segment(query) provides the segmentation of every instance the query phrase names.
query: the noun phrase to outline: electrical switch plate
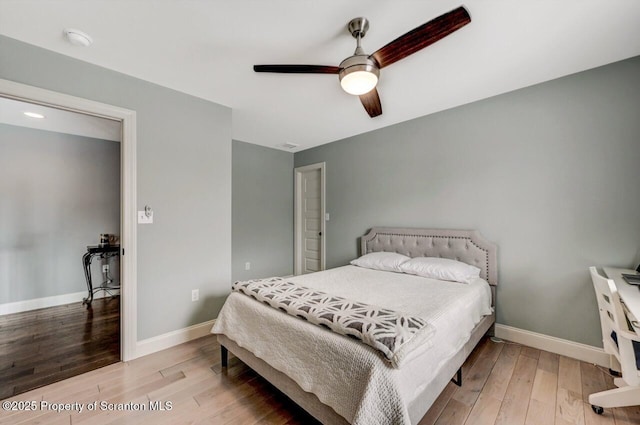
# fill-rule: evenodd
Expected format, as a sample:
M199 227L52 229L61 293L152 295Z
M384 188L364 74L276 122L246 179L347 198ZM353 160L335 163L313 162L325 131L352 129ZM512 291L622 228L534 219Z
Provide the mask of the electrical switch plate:
M198 301L199 299L199 291L198 289L194 289L193 291L192 289L192 301Z
M144 211L138 211L138 223L141 224L152 224L153 222L153 212L151 212L147 215L148 214Z
M330 219L330 215L329 213L325 213L325 221L329 221Z
M251 266L251 263L250 262L246 262L245 265L245 270L250 270Z

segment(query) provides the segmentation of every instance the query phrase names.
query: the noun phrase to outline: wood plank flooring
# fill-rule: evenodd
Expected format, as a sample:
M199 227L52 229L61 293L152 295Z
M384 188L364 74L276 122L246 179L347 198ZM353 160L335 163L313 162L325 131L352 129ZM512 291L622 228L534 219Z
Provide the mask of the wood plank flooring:
M0 424L259 424L318 424L310 416L232 355L227 370L220 368L220 348L213 336L208 336L128 362L115 364L13 397L11 401L36 401L35 411L14 411L0 410ZM586 400L589 393L613 387L612 379L601 368L572 359L514 344L498 344L484 338L463 366L463 386L459 388L450 382L419 424L476 425L533 425L594 424L625 425L640 424L640 407L608 409L601 416L594 414ZM43 403L77 403L83 407L83 411L58 412L41 408ZM109 410L104 408L128 408L129 410ZM160 403L153 411L150 402ZM146 410L130 410L141 405ZM89 410L95 401L98 407Z
M7 315L0 316L0 399L8 397L105 366L120 361L120 297L94 299L92 308L88 309L80 303L76 303Z

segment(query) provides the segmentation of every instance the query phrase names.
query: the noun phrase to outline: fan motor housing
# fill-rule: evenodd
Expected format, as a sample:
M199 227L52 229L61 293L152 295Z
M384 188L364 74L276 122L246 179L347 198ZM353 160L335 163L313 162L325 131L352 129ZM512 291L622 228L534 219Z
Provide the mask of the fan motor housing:
M374 89L377 84L379 77L379 68L376 62L368 56L363 54L356 54L342 61L339 68L339 80L342 87L348 94L360 96Z
M376 77L379 77L379 68L376 62L367 55L356 55L349 57L342 61L339 66L340 70L339 75L340 81L345 76L352 72L361 71L365 71L370 72L376 75Z

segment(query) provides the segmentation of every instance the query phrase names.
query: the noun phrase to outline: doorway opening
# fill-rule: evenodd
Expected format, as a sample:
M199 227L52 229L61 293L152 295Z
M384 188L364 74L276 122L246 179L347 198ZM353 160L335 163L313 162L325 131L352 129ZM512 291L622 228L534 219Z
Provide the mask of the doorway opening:
M295 207L294 218L294 271L295 275L305 274L325 270L325 242L326 238L325 203L325 162L294 168L294 203Z
M4 208L0 209L0 229L14 224L13 233L0 242L0 320L4 334L0 334L3 361L0 365L1 399L115 362L135 358L136 345L135 276L136 242L135 221L135 112L120 108L0 79L0 104L12 103L35 114L34 120L48 123L22 127L18 122L6 122L7 113L0 114L0 147L4 152L1 156L6 162L13 151L12 177L1 191ZM78 118L69 128L45 128L64 114ZM85 261L90 248L97 249L89 261ZM112 136L102 136L104 131L110 129ZM23 281L33 283L32 287L22 286ZM11 360L5 354L19 353ZM41 357L44 364L33 363ZM11 145L11 140L24 142ZM37 115L50 116L41 120Z

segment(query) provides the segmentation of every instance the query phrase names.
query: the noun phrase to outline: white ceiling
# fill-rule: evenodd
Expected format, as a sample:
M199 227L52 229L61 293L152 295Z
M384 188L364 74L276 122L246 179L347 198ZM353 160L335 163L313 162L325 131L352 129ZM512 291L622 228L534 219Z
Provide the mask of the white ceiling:
M251 65L272 63L336 65L355 50L355 41L345 29L349 19L365 15L372 23L362 45L370 53L413 28L459 6L462 0L321 0L237 0L233 1L175 0L0 0L0 34L232 107L234 139L272 147L295 142L301 150L616 61L640 55L640 0L467 0L463 3L473 17L470 24L443 40L381 71L379 89L384 115L370 119L357 98L342 92L336 75L254 74ZM93 36L94 44L87 49L71 45L63 39L62 32L66 26L82 30Z
M61 133L119 142L121 138L121 123L117 121L41 105L0 97L0 123ZM32 118L24 115L25 111L40 114L45 118Z

